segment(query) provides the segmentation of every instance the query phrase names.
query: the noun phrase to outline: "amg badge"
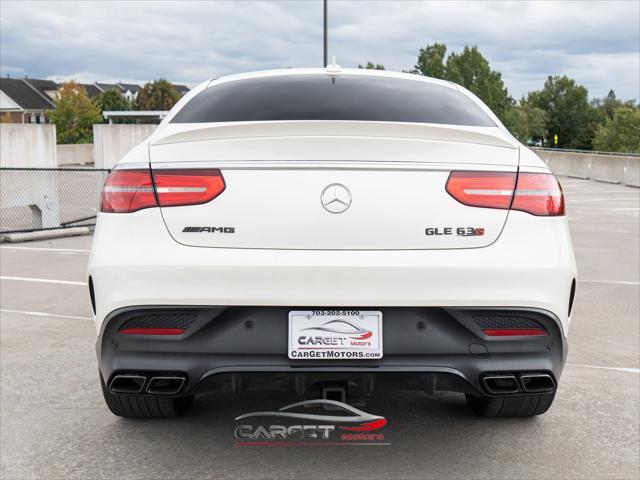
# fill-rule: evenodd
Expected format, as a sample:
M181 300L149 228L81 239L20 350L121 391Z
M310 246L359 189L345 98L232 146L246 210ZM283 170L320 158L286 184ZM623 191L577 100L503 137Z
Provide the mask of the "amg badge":
M235 233L235 227L219 227L197 226L185 226L182 231L188 233L200 233L204 232L211 233L231 233L231 234Z

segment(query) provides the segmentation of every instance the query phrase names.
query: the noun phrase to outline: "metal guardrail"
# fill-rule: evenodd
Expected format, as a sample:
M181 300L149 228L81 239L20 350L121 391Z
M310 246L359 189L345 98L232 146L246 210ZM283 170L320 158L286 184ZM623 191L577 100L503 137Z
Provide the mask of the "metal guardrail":
M640 157L640 153L636 153L614 152L598 151L590 150L567 149L544 147L529 146L529 148L546 151L557 152L578 153L582 154L605 155L619 156L623 156Z
M67 228L81 226L95 226L97 210L99 206L101 188L110 170L89 168L25 168L4 167L0 169L0 233L17 233Z

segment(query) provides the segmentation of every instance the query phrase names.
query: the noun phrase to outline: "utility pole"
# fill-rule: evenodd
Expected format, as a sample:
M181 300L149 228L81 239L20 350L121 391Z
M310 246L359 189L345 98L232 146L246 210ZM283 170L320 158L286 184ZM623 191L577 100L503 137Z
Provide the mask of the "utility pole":
M323 68L328 65L328 44L327 21L327 0L323 0L324 23L323 33L324 37L324 42L323 40L324 48L324 59Z

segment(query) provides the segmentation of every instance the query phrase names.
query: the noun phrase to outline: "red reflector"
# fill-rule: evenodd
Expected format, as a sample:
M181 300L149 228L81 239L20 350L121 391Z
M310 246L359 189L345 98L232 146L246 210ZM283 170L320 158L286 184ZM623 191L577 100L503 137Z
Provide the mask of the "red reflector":
M212 200L223 192L225 188L225 182L219 169L156 169L152 173L160 207L203 204Z
M185 329L179 328L128 328L119 330L118 334L133 335L179 335L185 332Z
M104 185L101 195L100 212L124 213L133 212L145 208L157 206L152 182L150 169L132 169L130 170L114 170L108 177Z
M560 216L565 214L564 203L562 190L558 181L552 174L520 173L518 178L515 197L511 208L515 210L521 210L539 216Z
M449 176L446 186L446 191L455 199L461 203L471 206L491 208L506 209L510 206L516 181L516 174L507 172L453 171Z
M546 331L542 329L483 329L482 331L485 335L490 336L536 336L547 335Z

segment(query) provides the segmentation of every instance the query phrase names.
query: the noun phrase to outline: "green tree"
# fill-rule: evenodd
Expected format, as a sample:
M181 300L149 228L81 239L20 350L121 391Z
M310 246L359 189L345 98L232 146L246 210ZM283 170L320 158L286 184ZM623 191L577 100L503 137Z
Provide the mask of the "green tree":
M546 112L536 107L531 106L525 103L511 108L506 112L504 121L505 125L516 138L524 143L534 142L538 140L544 140L547 136L547 131L546 127L547 117Z
M596 150L618 152L631 152L640 153L640 107L632 107L624 106L615 110L612 118L608 118L604 125L599 126L595 134L593 141L593 146Z
M419 50L418 60L415 66L413 72L439 79L446 79L445 55L447 48L444 44L435 43Z
M84 88L73 80L69 82L64 83L58 91L58 96L54 101L55 109L49 112L49 119L56 125L57 137L57 142L61 144L86 143L91 143L93 139L93 124L100 123L101 119L100 111L98 107L93 101L89 99Z
M610 90L607 96L601 100L601 107L600 107L606 118L612 119L616 110L622 106L622 102L616 98L615 92L612 90Z
M102 112L105 111L121 111L130 110L131 106L128 100L120 91L114 90L108 90L105 92L101 93L93 99Z
M466 46L461 54L452 53L444 60L447 49L445 45L436 43L420 49L417 62L412 72L424 75L451 81L463 86L475 94L486 103L489 107L501 120L505 119L507 113L515 102L505 87L500 72L491 69L489 63L478 50L476 46L470 47Z
M547 115L546 125L550 138L558 134L558 147L565 148L588 148L588 132L594 119L594 113L588 102L588 92L586 88L577 84L574 80L564 76L549 76L542 90L529 93L525 103L545 111Z
M164 79L159 79L152 82L145 84L138 94L137 98L134 104L135 110L152 110L163 111L170 110L181 97L180 93L177 91L171 83Z
M507 111L514 103L503 83L500 72L492 70L488 62L475 46L471 48L465 47L461 54L452 53L448 58L446 64L447 79L463 86L480 97L497 116L502 119Z
M604 124L607 118L612 119L616 110L623 107L635 108L635 100L628 100L624 102L618 99L614 91L610 90L607 96L601 99L593 99L589 104L599 112L598 118L600 123Z
M375 64L369 61L365 66L358 64L358 68L361 69L384 70L385 70L385 68L383 64Z

